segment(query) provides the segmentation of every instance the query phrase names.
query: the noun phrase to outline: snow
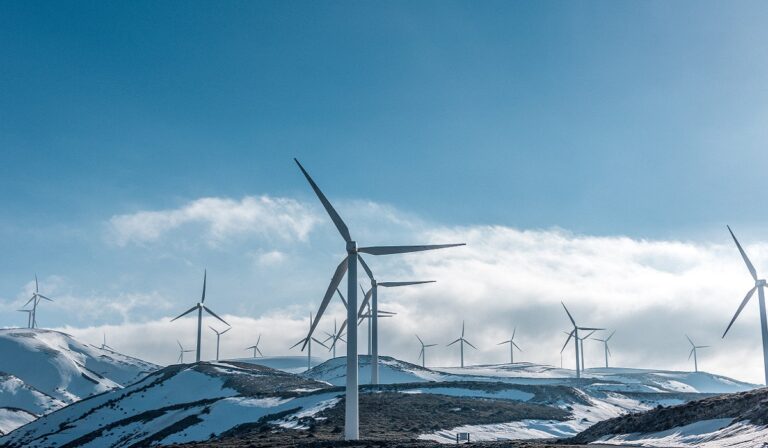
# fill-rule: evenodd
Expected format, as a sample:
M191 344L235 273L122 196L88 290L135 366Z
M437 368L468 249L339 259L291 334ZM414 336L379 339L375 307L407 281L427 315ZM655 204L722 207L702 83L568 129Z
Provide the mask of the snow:
M726 446L737 448L761 447L768 443L768 428L751 424L747 422L739 422L732 424L732 418L715 419L705 420L663 431L651 433L637 433L605 437L595 443L618 445L624 445L654 447L687 447L718 448Z
M31 421L35 420L37 416L21 409L5 408L0 408L0 434L5 434Z
M290 373L298 374L306 372L307 368L307 356L271 356L273 357L242 358L227 360L234 362L240 362L259 365ZM313 367L319 365L324 362L320 358L312 357L310 363Z
M412 364L389 357L379 357L379 384L393 384L434 381L442 381L446 375ZM306 377L338 386L345 385L346 377L346 357L337 357L320 364L304 374ZM370 356L361 355L358 359L360 384L367 384L371 374Z
M499 391L492 391L492 392L481 390L470 389L458 387L431 387L429 388L420 388L404 390L403 393L408 393L412 394L419 393L425 393L442 395L498 399L521 401L525 402L536 396L531 393L513 389L506 389Z

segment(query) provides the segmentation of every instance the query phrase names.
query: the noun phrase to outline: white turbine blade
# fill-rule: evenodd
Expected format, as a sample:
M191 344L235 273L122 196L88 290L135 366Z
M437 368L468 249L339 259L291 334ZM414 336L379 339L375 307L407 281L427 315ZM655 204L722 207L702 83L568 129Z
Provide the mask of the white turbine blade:
M313 337L312 336L312 340L324 347L327 348L328 348L328 346L324 344L324 343Z
M207 275L207 269L205 269L204 272L204 281L203 286L201 299L201 303L204 303L206 295L206 291Z
M696 348L698 349L703 348L710 348L710 346L697 346Z
M580 339L584 340L589 339L590 336L596 332L594 331L592 331L585 336Z
M262 353L258 347L254 347L256 351L259 355L260 357L264 357Z
M574 327L576 327L577 326L575 322L575 321L567 308L562 301L561 303L567 314Z
M347 302L345 298L340 291L338 287L337 287L336 291L338 294L346 310L347 306Z
M53 299L51 299L41 294L37 294L38 296L39 297L49 301L53 302Z
M358 255L358 259L363 268L371 281L375 281L375 279L370 269L367 264L360 255L359 257Z
M458 339L448 344L447 346L450 346L462 340L461 339L461 338Z
M35 273L35 291L36 293L39 292L39 287L37 275Z
M568 333L568 337L562 349L561 348L561 353L564 351L568 344L571 339L574 335L574 331L571 331L571 333Z
M608 342L612 337L615 333L616 331L614 330L605 340L604 342Z
M424 344L420 337L417 334L415 335L423 347Z
M605 329L601 328L583 327L578 327L579 330L590 331L591 331L594 333L596 331L602 331Z
M609 347L605 347L607 348L608 355L611 356L612 356L612 354Z
M385 255L407 253L431 250L461 246L465 246L465 243L460 243L456 244L428 245L398 246L376 246L359 248L358 252L367 253L373 255Z
M198 306L196 305L191 308L173 319L170 321L172 322L184 316L185 315L198 309Z
M227 332L231 330L232 328L231 326L218 334L222 335Z
M177 339L177 343L182 351L183 351L183 347L179 341Z
M218 335L220 334L217 330L209 325L208 327Z
M24 307L26 306L35 299L36 295L34 295L22 306Z
M465 334L465 323L466 322L462 321L462 329L461 336L462 340Z
M738 308L736 312L725 331L722 337L723 339L727 333L741 312L745 306L749 301L756 290L757 286L755 286L748 292Z
M466 343L473 348L477 350L477 348L467 340L465 338L464 341Z
M326 197L311 177L298 160L294 158L294 160L302 172L319 199L341 235L346 242L351 242L352 240L348 228Z
M522 352L523 351L514 341L510 341L514 347L515 347L520 351Z
M692 348L689 355L688 360L690 360L690 359L693 354L695 350L695 346L694 348Z
M430 283L434 283L437 281L431 280L429 281L414 281L392 282L384 282L378 283L379 286L388 287L394 287L414 285Z
M422 347L419 353L419 355L417 359L421 359L424 354L425 350L424 347Z
M346 327L347 325L347 320L345 319L340 327L339 332L337 333L337 337L338 339Z
M299 344L306 343L307 338L304 338L300 340L295 344L289 348L289 350L299 345ZM304 346L302 346L301 351L303 351L304 350Z
M514 340L514 339L516 332L516 327L513 328L513 333L511 338L510 341Z
M758 279L756 271L754 267L740 244L732 231L728 225L727 227L732 237L751 275L756 282Z
M323 299L313 322L311 322L311 327L304 344L301 350L303 351L319 322L324 312L343 278L347 271L347 257L345 257L337 267L327 289Z
M424 345L424 347L433 347L439 345L437 344L428 344Z
M497 344L497 345L501 345L512 342L511 340L506 340L508 341L504 341Z
M378 314L381 317L382 314L390 315L391 316L396 315L399 313L389 311L381 310L380 311L379 309Z
M256 345L257 347L260 342L261 334L259 334L259 336L258 336Z
M223 319L207 307L203 305L202 304L202 308L211 315L219 320L225 324L229 326L229 324Z
M695 347L695 345L693 341L691 340L692 339L687 336L689 335L685 335L685 336L691 345Z

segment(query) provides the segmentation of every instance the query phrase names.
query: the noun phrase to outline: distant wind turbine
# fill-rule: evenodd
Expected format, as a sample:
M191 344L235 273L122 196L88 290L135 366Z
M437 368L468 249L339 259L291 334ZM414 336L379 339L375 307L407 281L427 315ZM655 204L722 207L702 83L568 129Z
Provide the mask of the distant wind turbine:
M604 329L599 328L579 327L563 302L561 303L567 315L573 326L573 330L569 334L569 336L564 345L562 350L564 350L571 338L574 338L575 345L576 367L576 377L580 379L581 375L582 362L580 355L580 343L581 341L578 334L579 330L590 331L600 331Z
M760 325L762 338L765 384L768 385L768 319L766 315L766 310L764 289L766 284L766 279L759 279L756 270L729 226L727 227L755 283L754 287L748 291L728 326L723 334L723 339L741 312L756 290L758 291L759 308L760 318Z
M233 327L229 327L222 331L218 331L218 330L211 326L208 327L211 329L215 334L216 332L216 361L220 360L219 359L219 354L220 340L220 336L229 331Z
M579 341L581 349L581 367L582 371L585 371L585 356L584 341L590 338L595 332L596 331L592 331L585 336L579 337Z
M32 322L32 310L28 309L22 309L20 310L16 310L19 312L23 312L27 313L28 319L27 328L31 328Z
M106 349L114 352L115 350L106 343L106 335L104 331L103 336L103 342L100 348L103 350L105 350Z
M184 354L185 353L193 352L195 350L188 349L190 350L185 350L181 344L177 339L177 343L179 346L180 351L178 361L176 361L180 364L183 364L183 360Z
M330 349L333 353L333 358L336 358L336 341L339 340L346 343L346 342L343 338L344 334L340 334L337 339L337 332L338 332L336 319L334 319L334 328L332 333L325 331L323 332L328 336L322 343L328 343L328 341L331 341Z
M450 346L460 341L460 347L461 365L462 369L464 366L464 344L466 343L471 347L477 350L477 348L464 338L465 332L465 325L463 320L462 323L462 328L461 337L454 341L448 344L447 346Z
M53 300L39 293L39 287L37 275L35 273L35 291L32 296L24 305L25 307L31 303L32 303L31 318L31 324L30 328L37 328L36 311L41 299L53 302Z
M172 322L196 310L198 319L197 324L197 334L196 357L196 362L199 362L201 358L201 344L202 314L203 310L228 326L230 326L229 324L210 309L204 305L206 295L207 269L204 272L204 280L201 301L191 308L170 321Z
M694 361L695 372L698 372L697 357L697 350L703 348L707 348L710 346L699 346L695 345L691 338L686 335L687 340L688 340L692 347L691 351L689 355L689 361L693 355Z
M512 336L509 340L501 342L496 345L510 344L510 364L514 364L514 348L516 348L520 351L523 351L522 350L514 341L515 336L516 332L516 326L513 330Z
M437 346L437 344L425 344L417 334L416 336L419 341L421 345L421 348L418 359L422 359L422 367L426 367L426 348Z
M611 354L608 343L615 333L615 329L606 339L592 338L598 341L603 342L604 346L605 360L605 367L607 368L609 367L609 363L608 359Z
M303 349L311 342L313 333L334 293L346 272L347 276L347 321L351 323L347 336L345 415L345 440L359 440L359 386L358 375L359 371L358 356L358 330L353 324L358 318L357 283L358 285L357 270L359 254L364 253L376 256L416 252L464 245L464 243L458 244L403 246L386 246L358 247L356 242L352 238L347 226L323 193L298 160L294 160L325 209L344 241L347 255L337 267L318 310L316 319L304 341ZM372 315L376 316L378 310L374 308Z
M260 357L264 357L258 346L260 342L261 335L259 335L256 344L252 346L246 348L246 350L254 349L253 350L253 358L256 358L257 351Z
M302 350L305 346L308 348L307 355L307 371L311 370L311 357L312 341L317 343L326 348L330 348L319 340L312 336L308 336L300 340L289 349L291 349L303 343ZM313 320L312 312L310 314L309 325L310 329L314 328L313 324L316 323L317 319ZM310 330L310 335L312 332Z

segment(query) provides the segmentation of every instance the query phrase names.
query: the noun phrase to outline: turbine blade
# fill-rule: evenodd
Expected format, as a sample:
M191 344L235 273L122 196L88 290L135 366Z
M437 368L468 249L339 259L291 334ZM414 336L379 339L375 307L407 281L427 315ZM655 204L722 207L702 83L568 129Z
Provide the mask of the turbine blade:
M301 350L303 351L318 324L334 293L338 288L339 285L347 271L347 257L345 257L337 267L327 289L325 294L314 320L311 324L310 330L304 343Z
M359 257L358 255L358 259L363 268L371 281L375 281L375 279L370 269L367 264L360 255Z
M260 342L261 334L259 334L259 336L258 336L256 345L257 347Z
M258 353L260 357L264 357L263 354L258 347L255 347L256 352Z
M561 303L567 314L574 327L576 327L577 326L575 322L575 321L567 308L561 300Z
M372 288L367 292L366 292L363 300L361 304L359 309L358 316L362 316L367 306L372 295L373 288Z
M513 328L513 333L511 338L510 341L514 340L514 339L516 332L516 327Z
M181 350L183 350L183 347L179 341L177 339L177 344L178 344Z
M421 359L424 354L424 348L422 347L421 351L420 349L419 357L416 359Z
M695 348L692 348L688 358L689 361L692 356L694 352Z
M26 306L35 299L36 296L34 295L22 306L24 307Z
M337 287L336 291L338 294L340 298L344 305L345 309L348 307L347 304L347 302L345 298L340 291L338 287Z
M340 336L346 327L347 325L347 320L345 319L342 324L336 337L338 338L342 337Z
M685 336L689 342L692 346L696 346L695 345L691 339L689 338L687 334Z
M312 340L317 343L326 348L328 348L328 346L324 344L324 343L313 337L312 336Z
M732 231L728 225L727 227L732 237L751 275L756 282L758 279L757 274L755 269L739 242Z
M615 333L616 332L615 330L608 336L609 337L605 339L605 342L608 342L612 337Z
M219 333L221 335L231 330L232 329L231 325L230 327L223 331Z
M448 344L447 346L450 346L460 341L462 339L460 338Z
M39 292L39 288L38 279L36 273L35 274L35 291L36 293Z
M429 281L415 281L393 282L384 282L378 283L379 286L388 287L394 287L414 285L430 283L434 283L437 281L431 280Z
M465 323L466 322L462 321L462 329L461 338L463 338L465 334Z
M204 272L204 282L202 292L201 303L204 303L206 295L206 291L207 275L207 269L205 269Z
M497 344L498 345L502 345L508 343L509 343L512 341L510 340L506 341L504 341Z
M422 345L423 346L424 344L420 337L417 334L415 335L419 341Z
M574 335L574 331L570 331L572 332L568 334L568 337L564 344L562 350L561 348L561 353L564 351L571 339Z
M523 351L514 341L510 341L514 346L515 347L520 351L522 352Z
M407 253L431 250L461 246L465 246L465 243L461 243L457 244L427 245L401 246L377 246L358 248L358 252L367 253L373 255L385 255Z
M305 343L307 342L305 342L307 338L304 338L300 340L295 344L289 348L289 350L299 345L300 344ZM303 351L304 347L302 347L301 351ZM252 348L254 347L249 347Z
M49 301L53 302L53 299L51 299L41 294L37 294L38 296L39 297Z
M198 306L196 305L191 308L173 319L170 321L172 322L182 317L187 314L196 310L197 310Z
M209 325L208 327L218 335L220 333L217 330Z
M437 344L426 344L428 345L424 345L424 347L433 347L439 345Z
M756 290L757 286L750 289L743 300L739 306L736 312L725 331L722 337L723 339L727 333L743 309L749 301Z
M467 340L465 338L464 341L466 343L473 348L477 350L477 348Z
M351 242L352 240L348 228L326 197L308 173L295 157L294 160L302 172L319 199L341 235L346 242Z
M219 320L224 323L224 324L229 325L226 321L219 316L206 306L202 305L203 309L211 315Z
M593 333L596 331L602 331L605 329L601 328L583 327L578 327L579 330L592 331Z

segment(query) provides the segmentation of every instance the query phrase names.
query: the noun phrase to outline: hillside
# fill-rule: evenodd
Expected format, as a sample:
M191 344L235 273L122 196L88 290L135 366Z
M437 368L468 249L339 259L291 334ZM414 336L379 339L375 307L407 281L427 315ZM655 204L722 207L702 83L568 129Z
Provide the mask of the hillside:
M130 384L149 372L155 370L158 366L108 350L104 350L78 341L66 334L50 330L32 329L1 329L0 334L0 431L5 433L40 416L86 397Z

